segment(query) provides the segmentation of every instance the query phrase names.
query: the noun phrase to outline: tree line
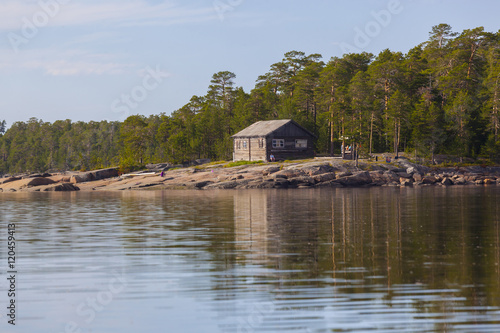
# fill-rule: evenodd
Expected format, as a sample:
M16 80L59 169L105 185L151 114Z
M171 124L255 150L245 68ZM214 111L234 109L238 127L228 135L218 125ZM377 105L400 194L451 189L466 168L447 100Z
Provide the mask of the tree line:
M48 123L33 118L26 122L15 122L0 138L0 172L16 172L71 169L91 169L113 165L132 167L154 162L178 163L200 158L226 160L232 157L232 135L256 121L291 118L317 135L316 153L326 155L339 153L342 138L359 143L363 154L406 151L430 158L437 153L476 158L485 157L498 161L500 157L499 129L500 125L500 32L490 33L480 27L457 33L446 23L432 27L428 40L413 48L406 54L385 49L376 56L368 52L347 54L324 62L321 55L294 51L287 52L281 61L271 65L269 71L257 78L255 87L248 93L235 85L236 74L225 70L214 74L205 96L193 96L187 104L169 115L164 114L148 116L134 115L121 122L73 122L67 120Z

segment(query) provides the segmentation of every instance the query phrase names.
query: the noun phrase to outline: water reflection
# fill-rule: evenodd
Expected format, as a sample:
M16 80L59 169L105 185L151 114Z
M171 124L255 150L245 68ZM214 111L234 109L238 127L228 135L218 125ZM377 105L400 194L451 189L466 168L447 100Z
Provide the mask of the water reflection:
M16 223L21 239L19 246L22 310L19 321L24 327L16 331L0 322L1 332L63 332L70 322L82 331L119 332L156 331L160 328L181 332L270 332L277 331L320 332L337 331L362 332L370 330L393 332L500 331L500 269L499 190L495 187L463 187L465 188L378 189L324 189L284 191L197 191L98 193L29 193L0 195L2 215L0 237L5 238L5 223ZM88 304L90 298L97 301L99 312ZM6 304L5 295L0 295L0 304ZM0 261L6 262L4 250Z
M235 193L235 217L237 248L245 254L245 263L253 265L263 265L279 273L276 277L276 302L285 296L288 301L310 299L307 309L313 304L327 312L323 316L342 323L329 323L328 327L335 329L406 329L414 323L414 330L424 331L469 330L471 322L479 330L499 330L499 257L500 253L498 191L484 188L450 189L433 188L419 190L395 189L314 191L304 191L297 197L285 192ZM381 323L365 323L359 327L360 314L376 316ZM354 306L350 315L354 326L346 325L346 304ZM328 296L326 303L309 289L296 288L302 286L319 288L322 298ZM332 315L340 311L343 316ZM284 288L291 285L295 288Z

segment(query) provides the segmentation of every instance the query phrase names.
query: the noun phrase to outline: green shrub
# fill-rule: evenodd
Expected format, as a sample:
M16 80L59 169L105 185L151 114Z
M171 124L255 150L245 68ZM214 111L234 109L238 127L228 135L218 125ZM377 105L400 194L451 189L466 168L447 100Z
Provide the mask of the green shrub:
M242 161L230 162L224 165L223 167L226 168L234 167L238 166L247 165L259 164L263 164L263 161L259 160L261 161Z
M118 171L119 175L130 173L136 171L141 170L145 167L141 165L120 165Z

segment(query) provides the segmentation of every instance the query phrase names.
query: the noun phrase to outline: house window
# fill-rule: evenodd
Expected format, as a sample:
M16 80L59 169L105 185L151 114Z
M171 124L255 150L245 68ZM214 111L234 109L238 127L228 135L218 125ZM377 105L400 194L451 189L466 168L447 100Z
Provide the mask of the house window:
M243 149L247 149L247 141L245 141L247 140L243 141Z
M295 142L295 148L307 148L307 139L296 139Z
M235 146L236 149L241 149L241 141L240 140L236 140L235 144L236 148Z
M283 148L284 146L284 139L274 139L273 138L272 143L273 148Z
M264 139L260 139L258 140L259 146L259 148L264 148Z

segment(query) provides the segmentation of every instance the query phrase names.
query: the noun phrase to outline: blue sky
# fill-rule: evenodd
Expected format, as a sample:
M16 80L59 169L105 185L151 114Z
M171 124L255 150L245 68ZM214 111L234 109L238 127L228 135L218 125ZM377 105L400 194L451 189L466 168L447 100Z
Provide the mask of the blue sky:
M213 73L228 70L236 74L236 85L241 86L248 92L252 89L258 76L267 72L271 64L281 60L284 53L292 50L322 54L324 62L347 51L365 51L377 54L385 48L406 53L411 48L427 40L431 27L440 23L449 23L456 32L484 25L486 31L497 32L500 28L500 2L493 0L355 0L348 1L324 0L303 1L286 0L69 0L1 0L0 5L0 120L5 119L9 126L16 121L27 121L31 116L51 122L59 119L84 120L124 120L128 115L170 113L186 104L192 95L205 95Z

